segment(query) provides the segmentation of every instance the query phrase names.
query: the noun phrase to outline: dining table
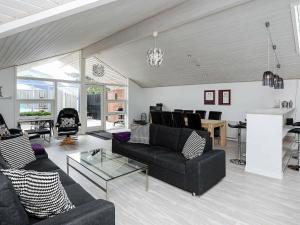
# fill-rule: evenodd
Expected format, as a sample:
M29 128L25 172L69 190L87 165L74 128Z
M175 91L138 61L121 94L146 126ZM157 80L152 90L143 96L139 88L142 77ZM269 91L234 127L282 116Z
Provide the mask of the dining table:
M223 120L217 120L201 119L201 121L202 127L207 129L210 134L210 135L212 139L212 145L214 148L214 140L215 142L214 132L215 128L220 128L220 145L221 147L225 147L227 143L226 135L227 125L227 121Z

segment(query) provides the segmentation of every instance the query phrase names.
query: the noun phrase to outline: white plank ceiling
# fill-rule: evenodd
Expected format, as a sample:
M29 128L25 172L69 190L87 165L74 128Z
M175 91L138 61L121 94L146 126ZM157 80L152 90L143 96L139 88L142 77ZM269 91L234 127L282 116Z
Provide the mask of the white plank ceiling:
M146 60L146 51L153 46L153 41L151 37L146 38L124 45L106 50L101 53L101 59L125 75L131 78L144 87L150 87L176 85L195 84L226 82L255 81L261 80L262 74L267 68L267 36L264 25L265 21L270 21L272 34L278 49L279 57L282 68L279 73L284 79L300 78L300 58L295 49L294 37L291 17L290 4L289 0L256 0L249 3L215 14L167 31L160 34L158 38L158 47L162 48L165 52L165 60L162 66L158 69L148 67ZM188 59L187 54L192 54L191 60ZM273 65L273 59L271 55L271 61Z
M47 10L56 7L76 0L0 0L0 25L9 22L28 16Z
M166 10L184 1L185 0L153 0L149 1L143 0L118 0L108 4L66 17L62 19L33 28L4 38L0 39L0 69L31 62L45 58L78 50L121 30L133 25L164 10ZM8 6L12 2L24 2L45 8L68 2L68 0L44 0L2 1L0 3L8 3L4 6ZM14 15L18 18L27 13L17 10L20 8L11 6L16 11L20 12L20 15ZM5 11L2 5L0 5L0 8Z

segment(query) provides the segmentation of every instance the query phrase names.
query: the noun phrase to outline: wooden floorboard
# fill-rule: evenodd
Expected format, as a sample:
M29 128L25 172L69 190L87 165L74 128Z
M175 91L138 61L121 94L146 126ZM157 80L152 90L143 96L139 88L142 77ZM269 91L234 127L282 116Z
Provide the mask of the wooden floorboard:
M145 192L145 176L142 174L136 174L113 181L110 186L109 200L115 204L116 208L116 224L121 225L300 225L300 173L287 169L283 179L281 180L273 179L245 172L243 167L230 164L228 160L234 156L236 149L236 142L228 141L226 149L227 175L221 182L200 197L194 197L189 193L151 177L149 179L149 191ZM66 154L102 147L111 148L111 140L106 141L101 139L86 135L79 136L78 144L71 146L59 146L59 141L53 140L51 144L47 144L46 148L50 158L59 166L66 171ZM96 198L105 198L104 192L93 184L71 169L70 174L76 182L80 184L92 195Z

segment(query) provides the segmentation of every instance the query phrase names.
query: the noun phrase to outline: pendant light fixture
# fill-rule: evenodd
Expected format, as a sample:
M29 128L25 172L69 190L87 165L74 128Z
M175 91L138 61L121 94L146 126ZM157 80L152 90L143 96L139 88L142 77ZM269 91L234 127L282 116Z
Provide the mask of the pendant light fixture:
M267 59L268 69L263 74L262 85L265 86L273 87L275 89L283 89L284 87L284 83L283 78L281 78L278 74L274 74L271 70L270 72L270 46L272 46L272 48L274 55L274 65L276 65L277 70L279 70L281 66L279 62L278 56L276 50L277 48L273 41L270 29L270 24L269 22L265 22L265 26L268 33Z
M162 64L164 56L164 54L162 50L156 46L157 43L156 38L157 40L158 33L156 30L154 33L153 31L154 44L154 48L148 50L147 53L147 60L149 65L153 67L158 67Z

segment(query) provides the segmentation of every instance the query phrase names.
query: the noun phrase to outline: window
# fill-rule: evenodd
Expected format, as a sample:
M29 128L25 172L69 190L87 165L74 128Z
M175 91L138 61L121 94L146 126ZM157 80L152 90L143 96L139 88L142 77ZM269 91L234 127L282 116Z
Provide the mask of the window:
M53 103L55 95L55 86L54 82L43 81L31 80L22 80L18 79L17 82L17 95L19 115L20 118L35 117L53 117L54 115L53 111L54 107Z
M57 85L57 113L64 108L75 108L79 113L80 105L80 85L75 83L63 83L59 82Z
M296 48L296 50L299 54L300 52L300 2L296 3L292 3L291 8L293 24L295 40Z
M55 79L57 80L76 81L80 81L79 56L79 52L74 52L76 53L72 53L36 62L20 66L17 69L17 76L20 77L33 78L37 78L51 80Z
M80 52L75 52L73 53L67 54L35 62L17 67L17 99L18 119L24 121L32 118L37 119L46 117L55 118L60 110L67 107L74 108L79 111L80 101Z
M127 106L126 96L126 92L127 88L126 87L114 86L106 86L107 104L107 119L106 123L107 125L107 129L125 128L126 105Z

